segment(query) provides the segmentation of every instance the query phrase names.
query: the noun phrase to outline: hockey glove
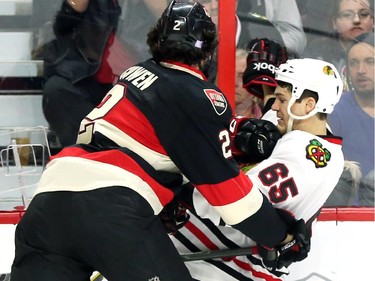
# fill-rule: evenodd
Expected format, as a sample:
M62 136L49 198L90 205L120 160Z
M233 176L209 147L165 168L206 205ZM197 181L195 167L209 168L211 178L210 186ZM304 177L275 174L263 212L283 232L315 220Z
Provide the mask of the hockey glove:
M306 226L305 222L301 219L301 220L296 221L291 230L291 232L293 235L293 240L287 243L279 248L280 256L278 260L278 266L279 268L283 266L287 267L294 262L302 261L307 257L310 250L311 244L311 233L310 229Z
M262 257L262 261L265 268L272 273L277 276L281 276L283 274L288 274L289 272L286 268L294 262L301 261L307 257L310 250L311 243L310 239L311 237L311 233L309 227L305 223L303 219L297 221L288 213L282 210L278 210L280 215L282 216L284 220L289 226L288 232L293 235L293 240L283 245L278 246L273 248L269 248L259 245L257 246L258 250L258 254Z
M190 215L186 212L187 208L180 202L173 200L165 206L164 207L162 211L160 212L159 216L165 227L168 234L172 235L176 234L178 230L184 226L188 221L190 217Z
M279 255L280 255L277 249L275 248L267 248L263 246L259 245L257 247L258 253L262 258L262 263L263 267L267 269L268 271L274 275L279 277L285 274L289 274L289 270L285 267L284 266L278 267Z
M250 41L247 47L249 51L247 58L247 66L243 76L243 87L251 94L262 99L264 98L262 85L274 87L278 86L275 79L275 69L282 63L286 62L288 56L286 48L277 43L265 38L262 39L254 39Z
M233 134L231 131L232 147L232 154L238 162L244 163L258 163L270 156L277 142L281 137L280 132L274 124L266 120L244 118L242 117L235 117L231 123L231 128L233 128Z

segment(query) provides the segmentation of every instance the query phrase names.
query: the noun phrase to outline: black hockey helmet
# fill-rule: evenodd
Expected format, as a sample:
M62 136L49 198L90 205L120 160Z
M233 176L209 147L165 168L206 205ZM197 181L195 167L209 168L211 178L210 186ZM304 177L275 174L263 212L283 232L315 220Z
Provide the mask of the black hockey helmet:
M209 43L210 42L205 42L207 33L214 34L216 38L216 27L207 11L201 3L183 3L176 1L171 1L167 8L163 13L161 18L158 23L158 29L160 33L159 43L162 45L170 47L175 46L178 44L188 45L189 47L202 49L205 43Z

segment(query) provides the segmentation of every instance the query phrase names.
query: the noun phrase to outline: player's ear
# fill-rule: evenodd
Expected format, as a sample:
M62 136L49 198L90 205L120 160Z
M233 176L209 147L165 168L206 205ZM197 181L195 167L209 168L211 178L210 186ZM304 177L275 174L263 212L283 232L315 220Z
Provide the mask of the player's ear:
M313 110L316 106L316 100L312 97L306 97L304 101L305 105L305 109L306 113L307 114Z

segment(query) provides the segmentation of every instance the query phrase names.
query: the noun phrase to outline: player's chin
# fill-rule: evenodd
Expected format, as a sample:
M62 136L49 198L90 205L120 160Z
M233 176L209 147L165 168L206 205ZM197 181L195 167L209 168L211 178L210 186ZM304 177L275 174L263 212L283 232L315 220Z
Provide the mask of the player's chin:
M283 135L286 133L287 129L286 123L281 119L278 119L278 122L277 127L280 133Z

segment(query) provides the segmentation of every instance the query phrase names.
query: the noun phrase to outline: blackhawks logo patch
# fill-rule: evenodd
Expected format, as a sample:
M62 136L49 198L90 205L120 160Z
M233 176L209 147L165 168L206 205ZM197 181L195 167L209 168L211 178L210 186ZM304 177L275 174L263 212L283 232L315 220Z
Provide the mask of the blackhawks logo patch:
M306 148L306 158L313 161L315 163L315 167L317 168L321 168L327 166L327 162L331 159L331 154L327 149L323 148L321 143L318 140L315 139L311 140L309 145Z
M210 101L216 113L219 115L223 114L226 110L228 105L223 93L217 91L213 89L204 89L204 92Z

